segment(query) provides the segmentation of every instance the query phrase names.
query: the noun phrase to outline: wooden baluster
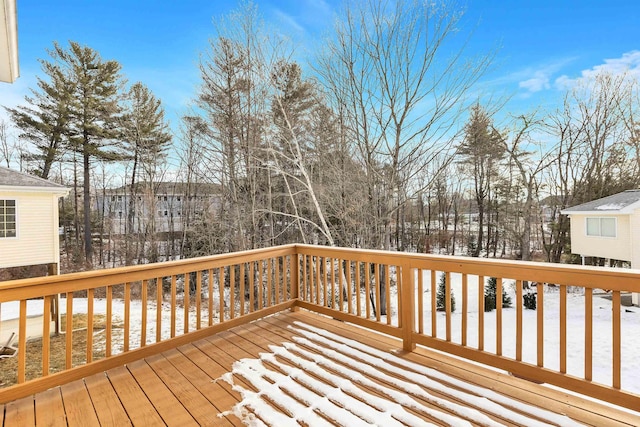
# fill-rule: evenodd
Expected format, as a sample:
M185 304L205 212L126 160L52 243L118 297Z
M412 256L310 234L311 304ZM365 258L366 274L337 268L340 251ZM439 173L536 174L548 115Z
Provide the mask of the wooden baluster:
M585 367L584 378L588 381L592 381L593 363L593 288L585 288L585 335L584 339L585 345L585 361L584 363Z
M214 302L213 298L214 286L214 270L209 268L208 273L208 291L207 295L208 301L207 300L208 308L208 326L213 326L213 319L214 313L213 306Z
M467 343L467 335L468 321L467 317L468 309L468 278L466 273L462 273L462 309L461 332L461 345L466 347Z
M147 299L147 290L148 292L147 280L142 280L141 285L141 303L142 309L141 318L140 343L140 347L146 346L147 322L147 312L148 308Z
M417 269L418 279L418 293L417 297L418 315L418 333L423 335L424 331L424 302L423 298L424 292L423 273L423 269Z
M307 297L308 277L308 258L306 255L302 255L302 267L303 273L302 282L303 280L302 291L300 297L302 301L307 301Z
M233 265L229 267L230 287L230 319L234 319L235 317L235 265L234 267Z
M503 283L503 278L496 278L496 295L495 299L496 307L496 354L500 356L502 353L502 340L503 330L502 326L503 322L503 303L502 299Z
M275 287L274 304L277 304L281 302L280 297L281 286L280 281L280 262L281 258L279 257L275 259Z
M273 282L272 284L273 269L272 265L273 263L273 259L268 259L267 262L267 304L266 306L268 307L272 306Z
M264 302L263 297L264 299L263 290L263 260L259 260L257 265L258 285L258 308L261 309L264 307ZM305 282L305 287L306 285L306 274L304 278ZM303 290L303 295L304 293L304 288ZM303 299L304 301L304 296Z
M560 299L559 318L560 326L559 324L560 332L560 349L559 347L560 371L562 373L566 373L567 365L567 285L560 285Z
M43 303L43 321L42 344L42 376L48 376L50 368L50 337L51 315L51 305L53 300L52 296L45 296Z
M380 264L376 263L375 266L375 285L376 283L375 290L376 290L375 297L376 317L376 321L380 323L381 317L381 285L380 268Z
M130 282L126 282L124 286L124 336L123 351L128 353L129 349L130 325L130 300L131 295Z
M112 297L113 293L112 286L106 286L106 331L105 356L109 358L112 354L112 326L113 318Z
M87 289L87 323L86 346L86 363L91 363L93 359L93 334L94 312L94 289Z
M162 315L163 309L162 305L163 299L163 277L157 277L156 280L156 342L160 342L162 339Z
M445 302L446 324L445 326L446 330L446 341L449 342L451 341L452 312L451 295L451 273L447 271L445 274Z
M613 359L612 364L612 388L619 390L621 387L621 296L620 291L613 291L612 300L612 328L613 340L612 357Z
M315 303L319 305L321 304L320 299L320 282L321 284L320 277L320 257L316 256L315 265L316 269L315 280Z
M240 264L239 275L239 292L240 312L240 316L243 316L245 313L245 297L246 293L245 286L246 286L245 281L245 264L244 262Z
M322 280L322 289L323 305L327 308L329 305L330 290L328 284L328 279L327 258L323 256L322 261L322 272L321 276Z
M537 312L537 366L542 367L544 366L544 295L544 283L537 283L536 287L537 301L537 306L536 310Z
M365 265L366 270L365 271L365 291L366 311L366 315L367 319L371 319L371 303L370 299L371 293L370 285L371 281L371 263L367 262Z
M394 266L396 272L397 282L396 284L397 288L397 301L396 301L398 309L397 310L397 326L402 329L404 328L403 319L407 319L403 310L404 298L402 294L404 290L402 285L403 275L400 266ZM412 293L414 293L414 297L411 302L411 314L413 325L410 330L413 332L415 331L415 282L414 269L411 269L409 274L410 286L406 287L411 290Z
M196 330L201 329L202 305L201 297L202 295L202 271L198 270L196 274Z
M288 299L292 300L299 299L300 295L300 257L298 254L294 254L289 256L290 272L290 278L289 295ZM293 311L297 311L299 307L293 307Z
M212 327L213 323L213 268L210 268L207 275L208 279L207 288L207 317L208 321L207 324Z
M253 312L254 311L255 295L254 297L255 286L255 282L254 278L255 272L255 264L252 260L249 264L250 269L249 274L249 312Z
M184 276L183 299L184 315L183 330L183 334L189 333L189 327L190 321L189 317L190 313L190 273L185 273Z
M430 283L431 291L431 333L432 337L437 337L437 331L436 318L437 310L436 293L437 295L436 286L436 271L431 269L431 285Z
M339 266L340 270L338 279L339 283L339 292L338 297L339 305L339 309L341 312L344 311L344 300L345 278L346 280L345 271L345 261L341 259L339 261Z
M171 330L170 334L171 338L176 337L177 322L176 318L177 308L177 276L172 274L171 279Z
M346 270L347 298L348 298L347 303L347 309L349 314L353 314L353 305L352 301L353 289L351 275L351 262L350 260L346 260L346 266L347 266Z
M391 307L391 298L390 293L391 283L390 279L391 275L390 274L390 269L391 267L388 263L385 267L385 283L386 305L386 321L387 325L391 325L392 318Z
M331 306L334 310L337 302L337 291L337 287L335 275L334 260L333 258L329 258L330 267L331 283L332 296L331 299Z
M484 276L478 276L478 350L483 351L484 349Z
M516 283L516 361L522 361L523 330L523 280L517 280Z
M27 311L27 300L20 300L19 307L19 319L18 342L18 371L17 380L18 384L24 383L26 380L26 345ZM69 362L66 364L70 365L70 350L69 340L67 340L67 358Z
M357 309L356 315L360 318L362 313L361 306L361 265L360 261L356 261L355 284L356 303Z
M219 276L218 280L219 292L219 322L222 323L225 321L225 307L224 309L225 299L224 293L225 285L225 267L220 267L218 270Z

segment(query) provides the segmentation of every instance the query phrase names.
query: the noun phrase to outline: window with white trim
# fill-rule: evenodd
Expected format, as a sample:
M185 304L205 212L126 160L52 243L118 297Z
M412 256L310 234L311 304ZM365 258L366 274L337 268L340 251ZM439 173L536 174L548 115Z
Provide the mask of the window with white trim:
M616 229L616 222L617 222L615 217L597 217L593 218L586 218L586 232L587 236L602 237L609 237L614 238L617 236Z
M10 200L0 199L0 238L12 238L17 236L17 225L16 204L16 200Z

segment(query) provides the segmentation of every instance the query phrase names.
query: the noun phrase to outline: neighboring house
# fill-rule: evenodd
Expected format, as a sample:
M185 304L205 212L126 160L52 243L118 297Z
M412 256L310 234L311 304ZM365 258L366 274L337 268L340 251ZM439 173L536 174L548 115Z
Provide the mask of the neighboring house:
M562 214L569 215L571 224L571 251L582 256L591 256L626 261L630 262L632 268L640 269L640 189L627 191L562 210ZM632 298L634 305L639 305L639 294L634 294Z
M107 230L114 234L153 232L182 232L185 223L206 212L214 214L220 206L220 190L217 185L209 184L189 184L182 182L173 183L169 182L158 182L151 185L147 183L141 183L136 186L136 191L132 192L130 186L106 190L97 196L97 210L104 216ZM127 219L132 212L133 230L128 230Z
M10 83L14 82L19 75L18 58L17 25L17 17L16 0L0 0L0 81Z
M50 272L56 274L59 270L60 255L59 250L59 227L58 198L68 195L69 189L58 184L23 173L0 167L0 268L48 264Z

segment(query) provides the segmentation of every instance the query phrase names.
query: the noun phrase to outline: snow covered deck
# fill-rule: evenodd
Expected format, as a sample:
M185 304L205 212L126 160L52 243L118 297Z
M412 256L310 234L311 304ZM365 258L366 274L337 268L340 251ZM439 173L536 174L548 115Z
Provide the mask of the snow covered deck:
M0 406L0 425L36 425L45 420L48 425L241 425L250 421L257 425L346 425L527 425L640 425L640 415L618 410L422 348L403 353L400 340L302 310L296 312L284 312L142 359Z

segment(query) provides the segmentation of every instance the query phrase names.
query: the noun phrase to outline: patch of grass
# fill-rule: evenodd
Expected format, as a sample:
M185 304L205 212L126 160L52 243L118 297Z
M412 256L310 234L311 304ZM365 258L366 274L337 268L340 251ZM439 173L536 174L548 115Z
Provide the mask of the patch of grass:
M72 350L71 365L76 366L86 364L87 332L87 314L75 314L73 317ZM42 338L29 340L26 344L26 380L42 377ZM61 334L50 336L50 355L49 359L50 373L58 372L66 369L66 344L67 334L63 332ZM103 331L106 327L106 317L102 315L94 315L92 343L92 355L94 361L106 357L106 335ZM0 387L6 387L17 383L18 355L11 358L0 360ZM114 322L111 329L121 329L123 324ZM61 327L64 331L66 324L66 316L63 314Z

